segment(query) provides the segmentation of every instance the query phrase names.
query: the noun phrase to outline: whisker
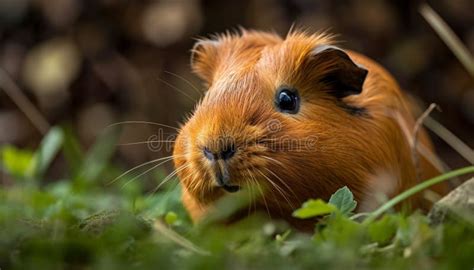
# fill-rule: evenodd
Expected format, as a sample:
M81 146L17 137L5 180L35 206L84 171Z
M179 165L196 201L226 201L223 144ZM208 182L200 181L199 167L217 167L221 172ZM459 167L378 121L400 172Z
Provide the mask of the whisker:
M165 194L164 193L163 197L168 197L170 196L170 192L177 188L177 186L181 183L178 181L177 180L175 186L167 190ZM182 179L180 180L185 180L192 176L191 174L189 175L188 175Z
M271 192L272 196L274 200L277 204L281 214L283 215L283 212L280 202L273 192ZM256 171L262 175L263 173L262 174L261 170L254 168Z
M257 210L257 203L254 197L252 200L253 211L256 212ZM256 192L255 191L256 188L254 184L252 184L252 180L250 180L252 186L251 191L252 189L252 193L251 196L255 196Z
M248 193L248 200L249 202L247 206L247 217L250 216L252 203L253 203L253 200L251 196L252 196L251 191L252 193L251 189L252 189L250 180L247 178L245 178L246 183L248 188L249 188L250 191L246 193Z
M114 126L126 124L146 124L160 126L170 128L175 130L179 132L180 130L180 129L169 125L157 123L156 122L142 121L138 120L138 121L131 120L129 121L123 121L114 123L107 126L104 128L106 129Z
M267 168L265 168L265 169L279 180L288 190L292 192L295 197L297 197L297 196L294 192L288 185L286 182L281 179L281 177L280 177L274 173L274 172ZM273 158L266 156L261 156L261 157L274 162L282 166L284 166L285 165L281 162Z
M189 167L191 165L187 164L186 164L179 167L169 174L168 175L168 176L164 178L160 184L154 189L153 190L151 193L152 194L156 193L159 189L162 186L167 182L171 180L173 176L174 176L179 172Z
M172 88L188 98L189 99L194 102L197 102L197 100L186 93L170 83L169 83L162 79L158 77L158 81L159 80L168 86Z
M248 170L251 177L257 186L258 189L262 197L267 213L267 214L269 218L271 217L267 202L265 198L265 196L259 182L256 180L255 176L254 176L251 174L249 169L246 170Z
M175 185L167 190L161 199L165 201L169 199L171 195L171 192L175 191L178 186L179 186L180 182L178 180ZM186 179L190 176L187 176L183 179Z
M123 146L138 145L142 144L157 143L162 143L160 142L167 143L173 143L176 141L172 140L151 140L147 141L142 141L136 142L124 143L116 144L119 146Z
M257 170L259 173L269 181L269 183L273 185L276 189L288 203L292 209L293 208L295 207L293 205L287 197L287 193L285 196L286 191L285 193L284 190L280 189L282 188L274 182L266 175L259 170Z
M121 189L123 189L126 185L135 180L146 174L151 171L157 168L163 164L167 162L168 162L174 158L172 157L168 157L168 159L164 161L159 163L159 164L153 166L137 176L136 176L129 180L121 186Z
M283 166L284 164L282 162L270 157L266 156L261 156L261 157L274 162L279 164Z
M267 168L264 168L275 177L291 192L292 192L293 196L296 198L298 197L291 187L284 181L283 180L283 179L274 173L274 172Z
M152 160L136 166L126 171L120 175L118 176L108 183L105 185L110 185L112 184L119 179L124 176L131 172L144 166L158 162L162 160L170 158L172 159L174 157L171 155L169 156L160 158Z
M251 204L249 206L249 212L253 207L253 211L255 212L257 208L256 205L256 201L254 197L255 195L255 188L253 183L253 179L249 178L251 179L247 179L249 183L250 192L251 200ZM247 171L249 171L248 168ZM251 176L251 174L248 175ZM250 216L250 211L249 214Z
M197 94L202 95L202 91L201 91L196 87L188 80L181 76L175 73L169 71L165 71L163 72L171 75L179 79L180 79L190 86L195 90Z

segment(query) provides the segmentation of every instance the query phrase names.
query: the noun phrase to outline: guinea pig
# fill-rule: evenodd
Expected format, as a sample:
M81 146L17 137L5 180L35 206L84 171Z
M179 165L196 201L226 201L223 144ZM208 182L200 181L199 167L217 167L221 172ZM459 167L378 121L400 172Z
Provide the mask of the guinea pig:
M307 221L292 218L292 212L310 198L328 199L338 189L346 185L359 203L358 212L373 209L378 192L390 198L423 180L436 176L440 173L431 144L424 130L420 129L414 141L415 121L408 102L394 78L382 67L363 55L336 47L332 36L323 33L311 34L301 31L291 31L284 39L276 34L257 31L242 30L236 34L229 33L198 41L192 50L191 65L194 72L204 80L207 90L192 114L181 128L175 142L173 157L182 188L182 201L194 222L200 220L222 196L257 186L262 190L254 202L255 208L267 212L271 217L284 219L297 228L307 228ZM419 196L411 200L411 206L427 208L423 198ZM440 194L445 192L445 186L439 185L433 189Z

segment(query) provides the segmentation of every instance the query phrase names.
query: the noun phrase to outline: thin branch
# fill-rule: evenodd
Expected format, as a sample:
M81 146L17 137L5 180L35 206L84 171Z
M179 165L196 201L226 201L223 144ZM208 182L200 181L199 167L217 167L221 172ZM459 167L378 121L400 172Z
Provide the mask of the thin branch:
M444 141L450 146L460 155L472 165L474 164L474 151L465 143L445 127L437 121L431 117L427 117L424 123L425 126L439 137Z
M7 72L2 68L0 68L0 86L10 98L25 115L38 130L38 131L44 135L46 134L50 127L50 125L45 118L30 100L24 95L22 91Z
M420 129L422 126L424 121L429 115L437 106L435 103L431 103L430 105L416 121L413 132L412 136L413 140L412 147L412 156L416 171L417 181L420 181L421 177L421 169L419 165L419 160L417 148L418 142L418 136Z
M452 30L436 12L430 6L426 4L422 4L419 9L420 13L436 32L439 36L455 55L464 66L470 75L474 77L474 57L464 45L461 41Z

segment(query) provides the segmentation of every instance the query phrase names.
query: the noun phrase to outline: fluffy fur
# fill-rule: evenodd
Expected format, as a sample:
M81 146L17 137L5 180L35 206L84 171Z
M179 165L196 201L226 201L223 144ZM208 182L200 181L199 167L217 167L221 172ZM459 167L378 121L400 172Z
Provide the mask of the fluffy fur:
M368 70L362 92L339 99L331 94L330 87L321 80L338 65L331 59L319 59L313 55L318 46L333 44L333 39L325 34L309 34L298 31L291 32L283 39L275 34L244 30L239 34L226 34L207 40L198 41L193 50L192 68L205 82L208 90L192 115L182 128L175 144L174 161L183 189L183 201L193 220L199 220L218 199L227 193L216 184L212 163L203 154L204 146L213 151L220 151L225 146L222 138L231 139L238 151L227 162L231 182L244 188L257 185L264 190L256 202L259 208L274 217L285 219L298 228L308 228L308 223L291 217L291 213L309 198L321 198L327 200L332 193L343 186L348 186L359 203L359 210L368 210L374 207L374 195L379 191L391 197L422 180L435 176L440 173L424 156L435 157L429 140L423 130L419 134L418 146L423 149L423 155L419 154L419 167L414 165L411 148L414 119L397 83L388 72L371 60L355 52L345 51L352 61ZM298 90L301 98L300 111L296 114L287 114L277 111L274 101L277 89L283 85L290 86ZM416 206L425 207L423 199L418 197L410 201ZM350 113L346 108L359 108L361 113ZM436 190L442 193L445 188L439 185Z

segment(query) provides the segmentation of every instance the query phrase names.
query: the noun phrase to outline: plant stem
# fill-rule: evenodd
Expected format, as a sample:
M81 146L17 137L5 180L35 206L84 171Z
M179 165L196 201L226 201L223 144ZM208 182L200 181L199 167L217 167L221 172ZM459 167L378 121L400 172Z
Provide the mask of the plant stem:
M401 202L411 196L431 186L455 177L466 174L474 173L474 166L470 166L452 171L427 180L405 191L391 199L387 202L374 211L364 220L363 224L368 224L376 219L382 214L397 204Z
M424 120L424 125L450 146L460 155L470 163L474 166L474 151L470 147L454 134L439 122L429 116Z
M419 9L421 14L444 42L451 50L458 59L464 66L471 76L474 76L474 58L466 47L459 38L453 31L445 22L430 6L426 4L422 4Z
M7 96L12 100L31 122L33 126L37 128L44 136L50 128L50 125L46 119L35 106L26 96L10 76L4 69L0 68L0 89L3 89Z

